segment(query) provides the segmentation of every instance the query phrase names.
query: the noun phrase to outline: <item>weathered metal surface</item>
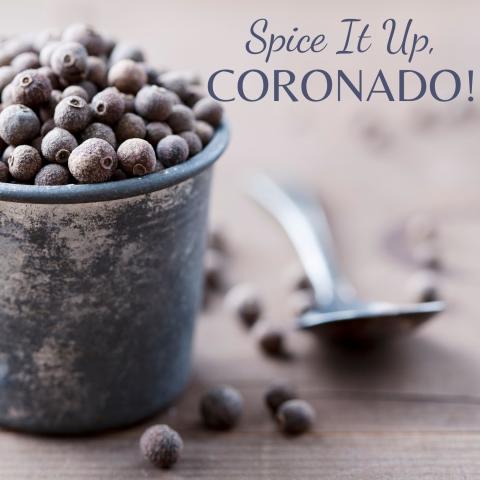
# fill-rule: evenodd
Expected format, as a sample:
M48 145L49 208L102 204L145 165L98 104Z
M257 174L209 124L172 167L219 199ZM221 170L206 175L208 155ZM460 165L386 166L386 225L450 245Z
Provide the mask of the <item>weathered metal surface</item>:
M193 324L200 298L202 278L202 264L211 168L201 174L178 185L149 194L116 201L83 204L51 205L0 202L0 423L17 428L46 432L80 432L102 429L134 422L162 408L180 393L188 379Z

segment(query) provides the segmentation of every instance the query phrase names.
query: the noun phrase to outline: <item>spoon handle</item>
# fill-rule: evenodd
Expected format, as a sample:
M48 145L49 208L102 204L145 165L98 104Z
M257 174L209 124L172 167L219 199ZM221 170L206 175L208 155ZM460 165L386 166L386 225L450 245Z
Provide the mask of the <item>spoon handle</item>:
M350 305L357 302L354 289L341 274L336 260L332 236L326 215L319 201L300 191L290 187L282 186L266 175L257 175L253 180L249 193L257 203L272 215L285 230L298 255L306 274L312 285L314 291L317 307L324 311L340 305Z

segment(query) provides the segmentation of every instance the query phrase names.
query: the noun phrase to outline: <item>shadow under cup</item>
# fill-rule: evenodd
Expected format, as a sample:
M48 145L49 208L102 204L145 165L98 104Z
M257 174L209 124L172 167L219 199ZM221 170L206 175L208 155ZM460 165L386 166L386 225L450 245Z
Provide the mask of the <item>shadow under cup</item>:
M85 433L131 424L149 416L169 404L184 388L189 377L193 326L200 304L203 276L203 257L207 227L207 217L212 166L224 151L228 142L228 128L223 124L205 149L186 163L143 177L101 184L49 187L9 184L0 184L0 424L11 428L42 433Z

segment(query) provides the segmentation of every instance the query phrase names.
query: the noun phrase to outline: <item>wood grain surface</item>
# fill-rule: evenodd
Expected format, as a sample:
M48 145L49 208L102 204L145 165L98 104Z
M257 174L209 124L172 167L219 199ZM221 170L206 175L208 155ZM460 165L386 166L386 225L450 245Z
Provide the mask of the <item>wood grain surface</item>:
M479 147L480 112L475 103L468 108L464 99L443 106L424 102L410 105L329 101L323 104L266 101L252 104L234 102L226 108L233 133L231 147L217 168L212 204L212 222L224 226L232 251L229 273L232 282L247 281L257 284L266 302L266 316L280 325L292 325L285 273L296 261L292 249L278 227L246 199L245 188L255 171L267 171L319 192L328 204L344 268L366 298L400 301L409 300L405 286L416 268L390 247L389 238L403 228L405 220L418 211L436 218L444 267L440 284L450 309L410 338L377 351L341 353L324 347L305 334L293 333L289 338L292 357L288 362L263 358L252 341L218 299L198 321L192 383L175 406L146 423L130 429L87 438L47 438L0 431L0 480L55 479L135 480L144 478L230 480L273 479L480 479L480 368L478 287L480 279L480 258L477 245L480 232ZM252 19L267 15L278 32L287 32L297 24L307 31L329 30L334 42L339 19L355 14L376 24L387 17L412 18L434 38L435 54L417 61L418 69L452 68L467 69L477 56L480 36L475 20L479 9L468 0L451 2L406 0L400 4L380 6L380 2L297 2L293 12L291 2L147 1L85 2L23 0L1 4L4 32L64 25L79 18L145 46L153 63L181 68L191 66L206 76L217 68L252 69L261 64L242 50ZM314 432L297 439L283 438L263 405L262 395L270 381L285 378L293 382L317 410L318 418ZM241 390L246 399L245 416L235 432L215 434L202 430L197 413L199 395L216 383L229 383ZM145 426L165 421L182 434L186 447L180 463L170 472L156 471L141 459L137 443ZM407 65L404 59L387 59L381 50L360 59L338 59L329 53L322 57L279 56L267 69L285 67L300 73L314 66L325 68L363 68L370 73L381 67L390 72Z

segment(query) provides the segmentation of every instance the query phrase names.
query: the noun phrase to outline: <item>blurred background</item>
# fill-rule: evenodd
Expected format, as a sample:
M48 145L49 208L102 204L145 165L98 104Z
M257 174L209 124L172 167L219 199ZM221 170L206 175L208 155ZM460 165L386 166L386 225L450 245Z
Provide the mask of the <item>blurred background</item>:
M329 206L343 263L364 296L389 300L406 300L405 285L416 267L390 241L413 215L421 214L435 222L440 230L446 296L452 296L452 309L462 310L460 328L451 329L445 316L425 328L429 335L447 340L452 348L464 348L473 332L478 333L477 323L470 320L478 314L473 295L480 274L476 242L480 232L478 179L480 172L478 132L480 125L480 109L463 95L454 102L442 104L427 99L412 103L387 102L380 97L369 103L361 103L350 94L340 103L333 97L321 103L273 101L272 88L266 98L253 104L239 100L224 105L232 133L230 149L217 165L212 202L212 223L222 226L235 252L232 269L235 281L255 281L267 299L269 315L281 322L286 321L286 305L278 300L285 292L278 278L295 258L287 240L276 226L246 198L245 191L252 176L260 170L294 181L321 194ZM410 0L384 6L373 0L333 2L298 0L293 10L291 2L246 0L242 2L211 0L198 1L128 0L103 1L19 0L1 2L3 36L21 31L63 27L82 20L115 37L143 46L153 66L195 70L206 80L212 72L222 68L234 69L237 75L250 68L260 68L270 76L274 68L292 70L299 78L307 71L318 67L334 73L340 68L352 74L362 68L366 79L372 79L380 67L390 79L402 68L413 68L428 75L444 67L462 72L476 67L479 33L471 1L457 0L454 8L446 1L417 2ZM294 27L307 34L325 33L330 46L321 54L278 53L266 66L260 56L249 55L245 50L251 23L260 16L268 18L271 33L288 35ZM413 31L429 35L434 52L431 56L419 54L411 65L405 57L385 54L385 34L381 27L385 19L394 17L401 24L413 17ZM364 55L336 56L335 51L341 46L344 33L341 19L355 16L371 24L374 46ZM215 354L231 352L239 342L222 342ZM219 82L220 92L231 92L231 81ZM220 339L224 325L217 330Z

